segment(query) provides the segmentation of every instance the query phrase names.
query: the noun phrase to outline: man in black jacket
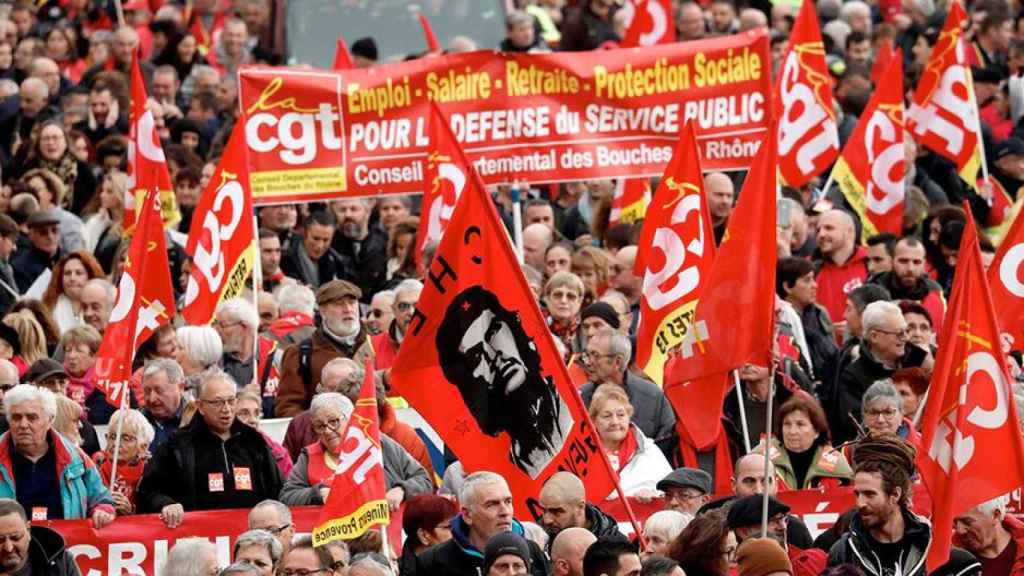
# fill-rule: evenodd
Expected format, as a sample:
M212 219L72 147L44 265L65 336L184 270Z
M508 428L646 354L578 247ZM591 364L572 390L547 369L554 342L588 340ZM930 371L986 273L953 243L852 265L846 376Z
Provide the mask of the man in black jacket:
M561 471L552 475L544 484L539 495L539 502L543 512L540 523L549 536L548 543L549 551L557 535L563 530L574 527L585 528L597 537L627 539L619 532L616 520L603 512L597 506L587 503L584 483L571 472Z
M28 574L54 576L76 576L80 573L73 556L66 548L63 537L54 530L41 526L30 526L25 510L17 501L10 499L0 499L0 532L10 544L10 549L5 543L0 554L0 573L9 574Z
M356 284L362 291L364 303L368 304L373 295L382 289L387 282L386 274L388 257L387 252L388 234L376 224L370 225L371 201L367 199L343 199L331 203L331 207L338 224L331 246L343 259L347 266L339 276Z
M408 571L404 566L402 572L418 576L478 576L483 570L485 545L495 535L509 531L523 536L523 526L513 518L512 495L505 479L494 472L481 471L470 475L464 480L459 497L461 508L460 514L451 521L452 539L431 548L417 557L412 571ZM546 576L550 573L548 564L543 552L534 542L529 541L532 570L532 576Z
M163 521L172 529L180 524L186 511L239 508L251 508L263 500L277 498L282 486L281 474L261 433L235 419L236 385L232 378L219 369L213 369L201 375L197 415L187 428L181 429L161 446L147 465L138 489L139 512L159 512Z
M883 576L898 574L905 576L922 576L926 574L925 561L932 536L930 524L909 510L911 478L914 472L915 448L892 434L860 441L854 453L854 491L858 513L853 517L848 531L831 547L827 565L854 564L867 576Z

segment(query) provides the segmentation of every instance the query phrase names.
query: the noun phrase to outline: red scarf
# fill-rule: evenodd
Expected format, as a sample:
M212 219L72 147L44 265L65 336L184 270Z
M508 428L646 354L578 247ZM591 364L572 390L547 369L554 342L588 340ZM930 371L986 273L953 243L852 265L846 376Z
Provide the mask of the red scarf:
M635 454L638 449L638 444L633 425L631 424L625 438L620 445L618 449L615 453L618 458L618 463L616 472L621 474L622 471Z
M117 467L117 477L116 482L112 483L111 478L113 463L113 458L104 451L94 454L93 459L97 466L104 484L114 491L120 491L135 507L136 503L136 490L141 480L145 466L148 458L140 458L134 463L119 463Z

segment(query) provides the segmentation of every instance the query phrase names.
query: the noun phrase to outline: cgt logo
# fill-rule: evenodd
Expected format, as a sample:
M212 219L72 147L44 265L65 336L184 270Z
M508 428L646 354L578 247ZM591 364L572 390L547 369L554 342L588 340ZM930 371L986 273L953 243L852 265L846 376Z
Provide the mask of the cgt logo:
M343 131L339 106L324 101L312 106L298 104L302 89L302 85L292 86L286 91L290 96L278 95L284 85L284 79L277 75L264 87L255 101L245 109L246 121L245 127L246 141L251 150L261 153L276 153L278 159L288 166L297 166L311 163L321 156L321 151L341 152L343 144ZM254 83L263 79L261 77L242 77Z
M881 107L874 112L868 122L865 133L865 141L871 173L867 185L866 201L869 211L878 214L885 214L904 200L904 151L903 136L899 117L900 113L897 105L887 112Z

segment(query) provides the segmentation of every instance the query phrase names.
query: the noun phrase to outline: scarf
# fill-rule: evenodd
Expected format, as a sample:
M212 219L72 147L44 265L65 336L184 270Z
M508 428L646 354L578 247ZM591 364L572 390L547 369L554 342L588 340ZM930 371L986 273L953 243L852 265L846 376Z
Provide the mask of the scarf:
M70 209L73 203L73 199L78 172L77 161L68 150L58 161L54 162L41 157L39 163L41 168L48 170L56 174L64 184L66 189L59 203L60 208Z
M617 450L608 454L609 459L616 472L620 474L638 450L638 444L635 432L631 423L625 438L622 442Z
M297 255L298 253L298 262L303 278L307 279L309 284L313 286L319 286L320 282L318 263L312 261L304 246L298 246Z
M337 334L330 330L327 322L323 322L321 326L325 335L330 339L337 343L349 348L354 347L355 341L359 334L358 329L351 337L344 337Z

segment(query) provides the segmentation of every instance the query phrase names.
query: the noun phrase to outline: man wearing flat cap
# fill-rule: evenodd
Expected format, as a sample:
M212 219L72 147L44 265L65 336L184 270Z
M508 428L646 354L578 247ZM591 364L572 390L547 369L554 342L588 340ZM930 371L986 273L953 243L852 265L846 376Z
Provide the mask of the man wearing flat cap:
M664 494L666 509L696 515L698 510L707 502L712 488L712 479L708 473L699 469L681 467L674 470L657 483L656 488Z
M311 337L287 348L284 352L281 365L281 378L275 405L275 415L279 417L291 417L309 408L323 368L331 359L342 357L351 358L361 365L365 359L374 355L366 332L362 326L359 304L362 293L358 287L346 280L333 280L320 286L316 294L321 320L320 325Z
M790 508L773 497L768 496L768 507L767 538L775 541L781 546L792 565L790 573L796 576L815 576L826 568L827 556L824 551L814 548L803 550L789 543L787 537L787 526ZM761 537L763 500L763 495L753 495L735 499L730 506L727 515L727 526L733 531L740 546L749 541L753 541Z
M29 248L17 251L11 261L17 288L21 293L25 293L43 272L51 269L61 257L59 224L61 219L58 210L37 210L28 217L27 224L29 230L28 237L30 243Z

